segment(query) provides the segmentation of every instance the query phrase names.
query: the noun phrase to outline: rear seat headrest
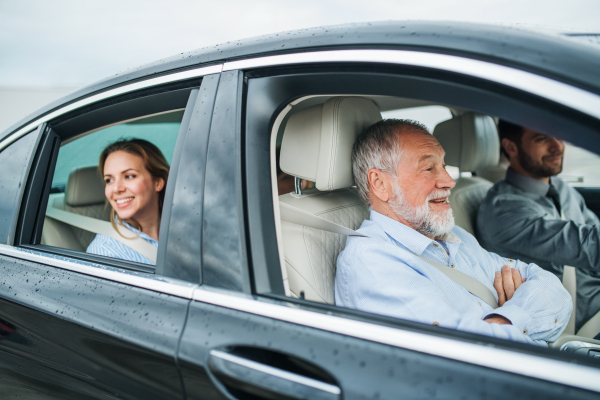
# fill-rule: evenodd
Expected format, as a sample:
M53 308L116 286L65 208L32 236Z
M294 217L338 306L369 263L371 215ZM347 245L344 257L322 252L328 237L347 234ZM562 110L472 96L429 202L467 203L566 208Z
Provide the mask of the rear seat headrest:
M104 193L105 191L105 185L98 171L98 166L89 166L75 169L70 173L65 191L65 203L69 206L75 207L104 204L106 198Z
M445 160L446 164L458 167L460 171L469 172L476 171L480 169L497 165L499 161L500 145L496 126L492 118L488 116L469 112L440 123L435 127L433 134L442 146L446 153Z
M378 108L371 100L360 97L333 97L324 103L307 108L292 115L287 122L284 132L280 154L282 171L293 176L315 182L318 190L327 191L351 187L354 183L352 174L351 153L355 138L367 128L382 119Z

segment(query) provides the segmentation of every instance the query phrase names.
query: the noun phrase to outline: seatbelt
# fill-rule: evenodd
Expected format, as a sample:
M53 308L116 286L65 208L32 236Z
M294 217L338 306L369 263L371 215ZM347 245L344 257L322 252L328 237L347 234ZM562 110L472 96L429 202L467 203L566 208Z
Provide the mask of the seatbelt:
M576 323L576 291L577 293L576 284L576 271L574 267L565 265L563 268L563 274L562 283L564 287L572 297L573 305L573 310L567 325L564 331L563 330L563 335L575 335ZM566 219L563 209L560 213L562 221Z
M132 237L131 239L123 237L116 231L110 222L105 221L65 211L50 206L47 207L46 216L53 219L90 232L107 236L112 238L144 256L154 263L156 263L157 253L157 248L140 237ZM120 233L124 231L117 225Z
M562 282L564 287L572 297L573 305L573 310L571 314L570 318L566 327L563 334L575 335L576 309L576 271L574 267L565 265L563 268L563 275ZM595 334L592 336L590 337L595 337Z
M369 237L369 236L355 231L319 217L280 201L280 213L282 221L289 222L300 225L326 231L349 236ZM422 260L428 263L443 273L449 278L464 288L472 294L479 298L495 309L498 305L495 297L491 291L485 285L468 275L437 262L421 256L415 255Z

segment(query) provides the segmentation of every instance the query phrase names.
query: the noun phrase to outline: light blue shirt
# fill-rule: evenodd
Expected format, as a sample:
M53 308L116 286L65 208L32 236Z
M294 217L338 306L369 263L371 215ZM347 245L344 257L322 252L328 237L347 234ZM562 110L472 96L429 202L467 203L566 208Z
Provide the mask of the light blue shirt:
M382 315L544 346L556 340L567 325L573 307L571 298L555 275L542 269L536 265L503 258L482 248L473 236L460 227L454 227L450 233L441 238L433 240L402 224L372 210L369 220L365 220L358 231L370 237L349 236L345 248L338 257L335 284L336 305ZM505 265L517 268L523 278L527 278L509 301L495 310L427 262L419 259L416 254L456 269L480 281L497 297L493 284L495 273ZM489 324L483 320L491 314L498 314L511 321L512 325Z
M110 237L98 233L86 250L87 253L95 254L147 264L155 265L156 264L146 257L120 242ZM158 242L148 235L134 228L123 220L123 225L128 229L137 235L139 233L140 237L150 243L155 247L158 247Z

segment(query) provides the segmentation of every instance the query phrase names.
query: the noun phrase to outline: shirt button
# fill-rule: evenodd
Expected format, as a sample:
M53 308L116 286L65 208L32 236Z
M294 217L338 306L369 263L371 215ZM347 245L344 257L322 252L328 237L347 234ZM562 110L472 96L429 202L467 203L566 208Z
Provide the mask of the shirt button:
M433 324L431 325L438 326L439 326L439 323L437 322L433 322Z
M523 332L524 335L527 335L527 329L524 329Z
M434 248L435 247L436 247L440 246L436 243L433 243Z
M557 323L557 319L555 319L555 325Z
M455 268L455 265L453 264L451 264L451 268Z
M479 306L482 306L480 302L478 302Z
M512 259L508 259L509 264L510 263L514 262L514 260Z

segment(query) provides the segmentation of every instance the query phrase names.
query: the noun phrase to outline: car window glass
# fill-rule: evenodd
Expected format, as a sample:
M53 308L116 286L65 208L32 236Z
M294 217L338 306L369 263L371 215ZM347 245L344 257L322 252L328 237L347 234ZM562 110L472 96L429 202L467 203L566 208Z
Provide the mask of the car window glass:
M135 218L125 219L123 225L118 223L120 236L128 237L130 241L121 239L111 225L111 215L112 207L106 199L104 179L98 170L99 156L107 146L119 140L142 139L156 146L170 166L183 114L182 110L175 111L141 118L113 125L76 138L63 144L59 150L46 216L42 233L41 244L103 256L113 257L127 261L149 264L155 264L157 242L143 231L139 232L140 225ZM124 208L143 204L146 194L153 196L153 188L142 192L126 187L114 201L120 200ZM145 188L154 183L152 176L148 174ZM132 179L136 175L122 174L123 181ZM99 241L92 250L88 247L97 237ZM142 169L144 164L141 157L133 157L140 160ZM117 212L112 217L117 222ZM96 221L101 221L99 229ZM104 235L96 235L102 231Z
M37 130L21 138L4 149L0 154L0 171L2 171L0 182L0 243L9 245L12 239L10 236L14 225L18 210L18 196L21 190L25 176L25 169L28 164L32 152Z
M565 149L563 165L563 169L559 177L571 185L576 187L580 186L589 187L600 187L600 174L597 173L600 171L600 156L580 147L578 147L569 143L565 143Z

